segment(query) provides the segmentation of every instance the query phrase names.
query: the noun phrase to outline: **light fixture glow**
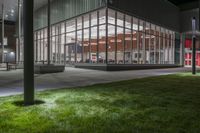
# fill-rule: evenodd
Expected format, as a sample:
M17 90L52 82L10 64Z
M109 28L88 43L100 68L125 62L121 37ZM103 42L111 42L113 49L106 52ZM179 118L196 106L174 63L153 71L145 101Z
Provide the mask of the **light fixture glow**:
M11 13L14 13L14 11L15 10L11 9Z
M10 52L10 55L14 55L15 53L14 52Z
M99 44L105 44L107 42L103 41L99 41Z

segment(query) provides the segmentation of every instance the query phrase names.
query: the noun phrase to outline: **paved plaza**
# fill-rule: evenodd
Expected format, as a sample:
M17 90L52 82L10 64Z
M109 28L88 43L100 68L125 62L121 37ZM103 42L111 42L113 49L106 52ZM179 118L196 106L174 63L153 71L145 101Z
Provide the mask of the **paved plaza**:
M77 87L91 85L101 83L105 83L117 81L127 80L146 77L163 75L172 74L188 71L191 69L187 68L180 68L164 69L146 70L124 71L111 72L94 70L80 69L70 67L66 67L66 69L64 73L45 74L41 75L35 75L35 87L37 91L50 90L50 89L63 88ZM23 70L17 70L7 71L1 68L0 73L0 96L8 96L17 94L21 94L23 91Z

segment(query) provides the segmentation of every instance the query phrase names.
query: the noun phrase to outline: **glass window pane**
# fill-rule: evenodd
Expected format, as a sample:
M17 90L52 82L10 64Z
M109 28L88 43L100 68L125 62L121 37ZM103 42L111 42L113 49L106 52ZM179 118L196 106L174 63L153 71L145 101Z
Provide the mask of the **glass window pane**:
M42 29L40 33L41 33L41 39L45 38L44 37L44 33Z
M44 61L47 61L47 39L44 39L44 43L43 41L44 45L44 49L43 50L44 56Z
M167 38L168 40L169 36L169 30L166 29L165 32L165 38Z
M167 38L164 38L164 56L165 60L164 58L164 64L168 64L168 56L169 58L168 53L168 49L169 43Z
M52 45L51 43L52 51L52 60L55 61L55 56L56 48L55 50L56 44L56 40L55 36L53 37L52 38Z
M84 28L88 28L89 26L89 15L85 15L84 18Z
M66 36L66 43L67 45L65 51L66 49L66 57L65 58L67 59L65 59L67 63L71 64L75 63L76 59L75 61L75 51L76 53L75 49L76 45L75 41L76 43L75 38L75 32L69 32L71 33L67 33Z
M158 26L156 26L156 36L160 36L160 27Z
M160 64L164 64L164 53L163 40L164 40L162 36L160 39L160 53L161 51L160 56Z
M128 15L126 15L125 23L125 27L131 29L131 27L132 17Z
M99 25L99 62L97 63L105 63L105 58L106 60L105 56L106 58L106 52L105 54L106 50L106 26L105 25L101 25L100 27Z
M41 39L41 35L39 30L37 33L37 38L38 40Z
M82 63L83 61L83 56L82 51L83 53L83 48L82 35L82 30L78 30L80 31L77 31L77 61L78 63Z
M133 64L137 64L138 62L138 57L137 59L138 51L137 46L138 40L138 36L137 38L138 34L138 31L133 31L133 49L132 58L132 62Z
M52 26L51 29L51 36L55 36L55 26Z
M37 49L37 53L38 51L37 56L37 61L41 61L41 40L38 40Z
M35 32L34 35L34 40L38 39L37 38L37 32ZM18 41L17 40L17 42L18 42Z
M74 43L75 41L75 32L69 32L71 33L67 33L66 36L66 43Z
M110 9L108 11L108 23L111 24L115 25L115 11Z
M151 24L151 30L150 34L155 35L155 25Z
M91 15L91 26L96 26L97 24L97 12L93 12Z
M133 17L133 30L138 31L138 19Z
M99 12L99 24L105 24L106 22L106 14L105 16L106 12L105 14L105 9L101 10Z
M139 23L139 31L141 32L145 32L145 22L142 20L140 20Z
M117 27L117 63L119 64L123 64L124 62L124 37L123 28L119 27Z
M132 58L131 60L132 54L131 56L132 52L132 42L131 35L132 37L131 32L131 30L130 29L126 29L125 32L125 63L127 64L131 64L131 62Z
M90 56L91 59L92 64L93 63L97 63L97 27L92 27L91 30L91 38L90 42L91 48L91 58Z
M146 34L150 34L150 23L146 22L145 30Z
M145 36L146 38L145 33L141 32L137 32L139 33L139 47L138 51L140 52L138 54L139 62L137 63L141 64L145 64L145 58L144 60L145 56Z
M89 29L87 28L88 29L84 29L84 43L83 41L84 48L83 52L84 51L83 53L84 63L90 63L91 62L90 59L90 50L89 37Z
M154 35L151 35L150 49L151 53L150 54L150 64L155 64L155 46L156 40Z
M157 35L155 36L156 38L155 38L156 39L155 52L156 55L155 55L155 62L156 64L159 64L159 53L160 51L159 51L159 48L160 46L159 45L161 44L159 42L160 37L158 36ZM155 33L158 34L158 33ZM157 32L157 31L156 31Z
M75 31L75 20L72 20L66 23L66 32L70 32Z
M114 64L115 62L115 26L111 25L109 25L108 28L108 63L110 64Z
M124 14L123 14L119 12L117 14L117 25L123 27L124 25Z
M64 45L65 43L65 34L62 34L61 37L61 44Z
M151 35L150 34L146 34L145 37L145 54L146 58L145 59L146 61L145 62L146 64L150 64L150 37ZM149 31L149 29L146 29L146 31Z
M61 34L65 33L65 23L61 23Z
M59 33L59 25L56 25L55 28L55 34L58 35Z
M83 29L82 28L82 17L79 17L77 20L77 30Z
M161 27L161 36L164 37L166 37L164 35L165 31L164 28Z

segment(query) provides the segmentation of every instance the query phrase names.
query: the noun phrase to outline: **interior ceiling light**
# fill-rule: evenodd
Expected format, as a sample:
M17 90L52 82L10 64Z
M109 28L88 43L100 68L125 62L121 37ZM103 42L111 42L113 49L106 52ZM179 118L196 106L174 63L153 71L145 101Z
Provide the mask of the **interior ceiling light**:
M121 43L123 41L121 39L117 39L117 43ZM111 43L114 43L116 41L114 40L110 40Z
M91 43L91 45L97 45L97 43Z
M105 44L107 42L103 41L99 41L99 44Z
M83 46L89 46L89 44L83 44Z
M126 37L125 39L126 41L130 41L131 39L131 37Z
M127 41L131 41L131 37L126 37L125 40ZM134 36L132 39L133 41L136 40L137 40Z
M15 10L11 9L11 13L14 13L14 11Z

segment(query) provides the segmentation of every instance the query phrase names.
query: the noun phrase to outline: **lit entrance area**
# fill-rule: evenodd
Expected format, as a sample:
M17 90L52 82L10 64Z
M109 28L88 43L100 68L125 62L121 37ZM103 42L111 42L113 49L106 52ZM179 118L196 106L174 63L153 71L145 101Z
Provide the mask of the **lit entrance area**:
M188 67L192 67L192 42L191 35L185 35L184 39L185 47L185 52L184 50L185 54L185 58L184 56L185 60L185 66ZM200 37L197 37L196 44L196 66L199 67L200 67L200 45L199 40L198 38Z

